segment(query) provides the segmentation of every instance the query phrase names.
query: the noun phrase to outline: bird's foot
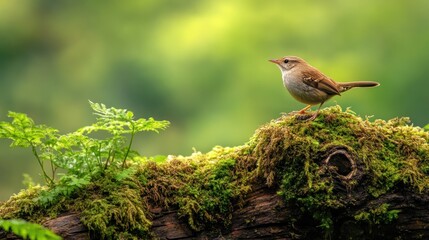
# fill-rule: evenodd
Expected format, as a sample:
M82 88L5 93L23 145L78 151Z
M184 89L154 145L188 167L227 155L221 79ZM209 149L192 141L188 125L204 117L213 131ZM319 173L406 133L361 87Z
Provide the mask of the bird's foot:
M281 112L280 115L285 117L290 116L297 116L295 117L299 120L305 120L311 117L313 117L311 116L313 115L308 112L297 111L293 111L291 112L287 112L289 113L283 112Z
M307 119L307 121L311 121L315 120L318 115L318 110L316 113L311 116L311 117Z
M307 111L311 108L311 105L309 105L304 108L298 111L294 111L287 113L284 112L280 113L283 116L289 116L296 115L296 119L298 120L305 121L313 121L318 115L320 108L313 114L309 114Z
M281 112L280 115L283 116L290 116L295 115L299 113L298 111L294 111L290 112Z

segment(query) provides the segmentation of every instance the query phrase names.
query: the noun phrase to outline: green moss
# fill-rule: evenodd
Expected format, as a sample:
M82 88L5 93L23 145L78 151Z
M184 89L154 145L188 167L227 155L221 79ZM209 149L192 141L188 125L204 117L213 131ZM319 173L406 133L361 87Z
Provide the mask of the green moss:
M366 190L368 194L377 197L390 191L400 185L417 192L427 192L429 184L429 177L427 173L429 164L429 137L428 133L417 127L410 126L408 118L398 118L387 121L379 120L371 121L362 119L349 110L343 111L337 106L322 110L319 117L314 121L305 121L299 120L294 116L286 116L273 121L259 129L253 139L255 146L254 150L258 160L258 174L265 179L268 186L274 186L279 188L279 194L283 196L287 203L297 206L320 222L321 226L329 229L332 222L331 211L344 208L345 204L354 201L334 192L334 177L331 173L320 168L321 161L331 149L345 149L361 163L366 179ZM355 181L342 181L344 185L353 186L359 183Z
M226 148L216 147L211 152L204 154L198 152L193 154L189 157L176 156L171 158L164 164L150 164L150 168L142 168L142 174L146 176L145 180L147 183L145 190L148 197L148 201L156 205L165 208L172 207L177 207L179 216L186 219L192 229L198 231L209 228L216 225L228 226L232 217L233 201L238 199L246 192L250 189L249 182L245 180L242 176L248 172L238 171L240 168L236 163L234 156L237 157L238 148Z
M355 215L354 218L359 221L363 221L367 222L371 224L387 224L398 218L398 214L400 213L400 210L388 210L389 206L390 205L385 203L375 208L370 209L367 211L362 211Z
M214 224L221 223L227 226L230 224L232 209L232 204L231 200L234 196L234 188L232 180L232 170L235 164L235 160L230 159L220 161L214 166L208 166L197 168L195 172L189 176L189 182L194 183L191 185L186 185L178 191L178 195L176 196L179 209L179 215L187 218L191 227L196 230L201 230L205 226L209 226Z
M128 169L111 171L93 178L88 185L82 185L74 194L56 199L48 205L43 205L37 200L43 188L36 187L26 190L0 205L0 218L20 218L40 222L47 216L54 216L63 212L79 212L83 223L94 233L100 234L104 239L126 239L151 238L151 217L149 208L160 208L166 210L176 210L194 231L209 230L213 227L228 227L231 223L233 207L241 207L243 199L253 186L263 184L278 191L287 204L318 221L320 226L329 234L335 221L333 213L347 209L355 200L346 195L339 194L334 181L340 181L348 189L358 186L362 186L364 193L374 198L398 189L404 189L424 194L428 192L429 180L429 133L417 127L410 126L407 118L394 119L387 121L362 119L349 110L344 111L337 106L322 110L314 121L303 121L294 116L284 116L259 128L249 142L242 146L231 148L216 147L208 153L195 152L190 156L170 156L157 162L145 159ZM321 161L334 149L345 149L357 162L359 170L363 172L366 178L347 180L341 179L329 169L321 168ZM394 210L389 210L385 204L355 215L357 221L368 221L374 224L386 223L396 218L400 213Z
M7 201L0 204L0 219L26 218L31 221L33 221L37 218L36 213L40 211L40 208L37 203L32 200L39 195L43 188L38 185L25 190L20 191L19 193L14 195Z
M91 193L82 203L73 206L77 211L81 212L81 222L86 225L90 231L96 234L95 236L110 239L121 239L124 234L137 237L148 236L151 223L148 219L147 205L141 195L141 190L139 184L131 181L120 183L113 181L109 181L105 177L92 186Z
M117 182L114 175L108 171L107 175L93 179L93 181L86 189L82 189L78 194L70 195L69 198L61 197L50 203L42 202L39 197L42 192L41 187L35 187L22 191L17 195L0 205L0 216L7 219L12 218L22 218L33 222L40 223L45 220L46 216L54 217L63 212L79 212L81 216L82 221L95 236L100 236L107 239L118 239L125 234L131 233L131 236L147 236L149 232L150 222L146 216L147 210L141 195L141 191L139 183L135 178L125 179L121 182Z

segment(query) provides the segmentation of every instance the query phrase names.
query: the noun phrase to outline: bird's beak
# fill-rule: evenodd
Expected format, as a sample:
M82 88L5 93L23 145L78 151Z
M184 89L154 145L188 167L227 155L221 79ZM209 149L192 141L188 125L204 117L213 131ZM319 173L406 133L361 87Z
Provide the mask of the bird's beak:
M269 59L271 60L267 60L273 63L278 64L280 63L280 60L278 59Z

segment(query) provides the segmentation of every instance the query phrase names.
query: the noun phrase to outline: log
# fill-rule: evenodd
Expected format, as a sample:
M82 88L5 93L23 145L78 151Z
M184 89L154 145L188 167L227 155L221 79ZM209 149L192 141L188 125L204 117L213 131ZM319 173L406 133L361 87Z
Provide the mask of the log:
M373 122L359 118L352 113L335 107L323 110L313 123L291 116L285 116L259 128L250 142L234 149L217 148L208 154L196 154L189 157L172 157L166 165L148 164L142 167L145 178L138 193L142 196L140 204L150 222L148 235L133 235L138 239L349 239L429 239L429 134L418 127L409 126L406 119L395 119L388 121L377 120ZM43 225L67 239L100 239L96 230L88 228L82 220L85 212L66 211L57 217L43 221ZM222 191L235 190L229 195L230 206L223 201ZM186 208L189 201L195 201L200 207ZM207 205L203 197L220 203ZM3 233L0 237L7 239L14 239L12 235ZM101 185L87 189L100 191ZM99 191L84 196L100 196ZM112 219L110 224L120 224ZM13 200L4 205L13 205ZM225 211L220 216L218 211ZM212 208L201 208L206 205ZM116 189L122 191L126 187ZM220 208L216 204L224 204ZM195 189L202 192L194 193ZM111 196L103 192L106 197Z
M217 229L206 232L193 232L185 222L179 218L176 211L162 211L158 209L152 209L154 216L152 224L152 229L157 239L280 239L322 239L326 237L310 216L299 216L299 219L295 219L297 209L288 209L281 198L274 190L260 185L247 195L245 206L239 207L234 211L231 228L226 230ZM392 193L376 199L363 199L359 205L342 212L335 212L333 217L336 221L334 226L335 232L331 233L331 239L399 239L425 239L429 238L429 196L418 195L411 193ZM67 240L89 239L88 231L79 220L78 214L71 213L48 221L43 224ZM391 208L400 210L399 218L389 224L374 224L357 222L353 217L355 213L363 210L371 209L382 204L389 204ZM5 239L16 239L11 234Z
M43 226L51 230L57 234L63 237L63 239L72 240L89 239L88 229L81 223L79 213L68 213L53 219L51 219L43 223Z

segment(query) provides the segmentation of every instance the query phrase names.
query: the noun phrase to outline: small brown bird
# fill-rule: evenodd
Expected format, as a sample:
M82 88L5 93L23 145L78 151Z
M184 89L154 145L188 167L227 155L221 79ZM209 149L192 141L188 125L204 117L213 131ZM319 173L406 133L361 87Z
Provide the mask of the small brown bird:
M308 105L298 112L301 114L305 113L312 105L320 104L316 112L309 120L314 120L317 116L322 105L325 102L335 95L341 95L341 93L355 87L372 87L379 86L379 83L370 81L342 82L336 82L322 73L317 69L309 64L301 58L294 56L289 56L278 59L269 61L277 64L281 71L284 85L292 96L297 100Z

